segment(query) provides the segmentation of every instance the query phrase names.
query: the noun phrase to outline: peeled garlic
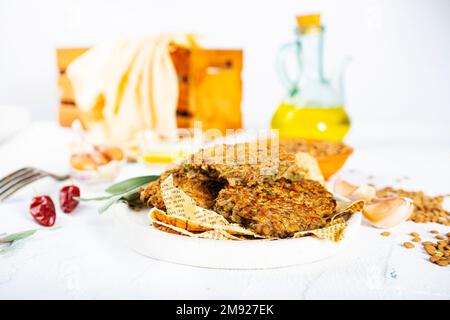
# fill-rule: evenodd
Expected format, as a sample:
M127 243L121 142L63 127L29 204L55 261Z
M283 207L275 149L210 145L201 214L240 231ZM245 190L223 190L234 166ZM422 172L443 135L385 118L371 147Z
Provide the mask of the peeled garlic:
M369 202L376 197L376 189L373 187L365 184L358 186L349 183L339 178L334 182L334 192L337 194L347 198L353 201L362 200L366 202Z
M363 213L364 217L368 220L370 224L378 228L390 228L395 226L402 222L406 221L411 215L414 209L412 200L408 198L404 197L393 197L391 198L382 198L374 200L372 203L364 205Z
M366 203L371 201L375 198L376 194L376 189L373 187L365 184L360 186L351 194L350 199L355 201L358 200L364 200Z

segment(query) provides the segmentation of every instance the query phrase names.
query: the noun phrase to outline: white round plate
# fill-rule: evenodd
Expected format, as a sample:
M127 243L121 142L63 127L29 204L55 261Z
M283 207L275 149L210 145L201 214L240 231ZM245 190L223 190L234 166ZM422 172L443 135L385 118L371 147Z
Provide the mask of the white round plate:
M0 143L7 139L15 133L24 128L28 125L30 119L29 114L26 109L16 106L8 106L0 105Z
M129 209L125 203L118 203L113 207L117 229L124 242L133 250L145 256L159 260L181 264L200 267L230 269L252 269L275 268L310 263L330 257L345 247L350 241L354 241L357 236L361 222L361 213L356 213L349 220L344 239L337 243L310 237L269 241L270 240L249 240L239 241L198 239L164 232L152 227L148 217L148 210L142 211L136 211Z

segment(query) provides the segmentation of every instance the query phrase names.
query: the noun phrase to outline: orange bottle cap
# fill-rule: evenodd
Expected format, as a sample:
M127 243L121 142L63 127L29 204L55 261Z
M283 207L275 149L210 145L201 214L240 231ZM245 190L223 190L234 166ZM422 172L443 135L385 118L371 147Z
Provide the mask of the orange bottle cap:
M320 14L312 14L310 15L306 15L298 16L296 17L298 25L299 28L302 29L311 28L315 28L320 27Z

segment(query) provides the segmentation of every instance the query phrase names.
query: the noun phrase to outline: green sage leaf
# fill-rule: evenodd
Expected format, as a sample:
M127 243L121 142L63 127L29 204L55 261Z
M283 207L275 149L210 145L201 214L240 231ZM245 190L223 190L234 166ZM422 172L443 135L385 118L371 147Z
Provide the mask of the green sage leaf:
M7 253L11 251L14 247L13 245L15 242L14 241L7 244L1 246L3 247L0 247L0 255L6 254Z
M73 198L79 201L85 202L90 201L99 201L111 199L115 195L106 195L108 196L103 196L88 198L79 197L75 197Z
M31 229L33 230L28 230L11 234L8 235L1 238L0 239L0 243L7 243L24 239L36 233L39 229Z
M139 190L138 190L126 196L123 196L120 200L128 205L128 207L135 209L141 208L145 207L145 204L141 201L140 197L140 193Z
M107 211L110 207L118 202L123 200L123 201L127 202L128 197L129 197L135 194L139 191L140 187L140 186L127 192L126 193L115 196L105 204L97 210L101 214Z
M102 214L108 210L109 208L120 200L121 196L120 195L112 198L108 201L102 206L98 209L98 213L101 214Z
M128 179L113 185L107 188L105 191L110 194L115 195L123 194L136 189L153 181L154 181L160 177L156 175L151 175L149 176L144 176Z

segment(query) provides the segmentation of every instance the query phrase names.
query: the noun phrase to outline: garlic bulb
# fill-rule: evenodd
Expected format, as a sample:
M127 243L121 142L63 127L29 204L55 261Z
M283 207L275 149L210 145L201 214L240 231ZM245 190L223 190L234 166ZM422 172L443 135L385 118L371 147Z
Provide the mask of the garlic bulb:
M349 183L339 178L334 182L334 192L337 194L347 198L353 201L362 200L366 202L369 202L376 197L376 189L373 187L365 184L358 186Z
M393 197L391 198L382 198L374 200L371 204L366 204L363 210L363 214L370 224L378 228L390 228L395 226L407 220L411 215L414 209L413 202L411 199L404 197Z

